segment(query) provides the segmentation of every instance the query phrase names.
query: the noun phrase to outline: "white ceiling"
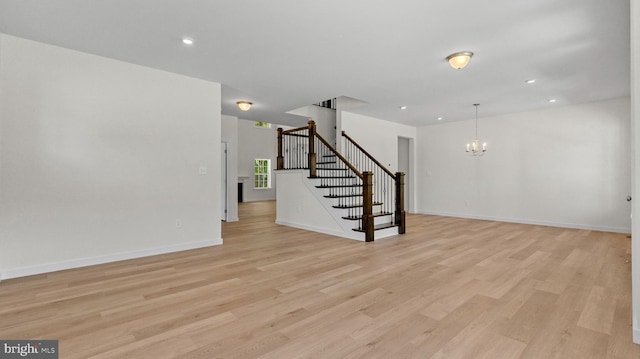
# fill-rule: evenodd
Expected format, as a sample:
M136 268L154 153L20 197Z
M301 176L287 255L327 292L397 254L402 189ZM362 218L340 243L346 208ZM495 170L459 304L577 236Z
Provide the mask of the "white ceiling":
M456 0L332 0L314 1L292 0L0 0L0 32L216 82L223 83L222 112L248 119L293 125L304 124L306 119L284 114L290 110L334 97L347 96L369 103L351 111L396 122L418 126L437 123L440 115L446 122L474 118L473 103L480 103L480 117L614 98L629 95L629 0L496 0L488 1ZM468 67L462 70L451 70L444 58L455 51L473 51L475 55ZM243 114L234 106L237 100L252 100L255 108ZM189 48L181 43L182 36L192 37L196 43ZM525 85L527 79L537 79L535 84ZM549 98L557 98L557 103L549 104Z

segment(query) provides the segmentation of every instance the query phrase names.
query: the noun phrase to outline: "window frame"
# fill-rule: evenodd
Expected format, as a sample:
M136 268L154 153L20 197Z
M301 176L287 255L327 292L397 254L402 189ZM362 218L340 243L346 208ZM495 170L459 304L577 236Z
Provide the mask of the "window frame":
M271 128L271 123L262 121L255 121L254 123L254 127L258 128L269 129Z
M260 190L263 189L271 189L272 176L271 173L271 159L257 158L254 159L253 178L254 189Z

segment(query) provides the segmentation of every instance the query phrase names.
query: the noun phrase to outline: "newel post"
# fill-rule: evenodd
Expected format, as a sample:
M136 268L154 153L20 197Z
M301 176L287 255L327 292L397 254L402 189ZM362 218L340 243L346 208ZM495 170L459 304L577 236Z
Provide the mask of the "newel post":
M374 241L374 228L373 205L373 172L366 171L362 173L363 175L363 202L362 223L363 229L365 232L365 241L370 242Z
M405 174L402 172L397 172L395 175L395 222L398 226L398 234L404 234L406 230L405 212L404 193L404 180Z
M310 177L316 177L316 160L315 145L315 140L316 126L314 120L309 120L308 125L309 130L308 133L309 145L308 162L310 173Z
M281 128L277 128L277 169L280 170L284 169L283 144L282 141L283 134L282 136L283 129Z

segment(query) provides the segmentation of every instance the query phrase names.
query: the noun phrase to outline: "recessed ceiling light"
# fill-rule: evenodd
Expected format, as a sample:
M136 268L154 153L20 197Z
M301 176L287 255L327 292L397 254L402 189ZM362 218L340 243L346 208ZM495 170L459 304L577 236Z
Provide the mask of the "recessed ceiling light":
M182 38L182 40L183 44L188 45L193 45L194 41L193 39L188 37L186 37Z
M555 103L556 101L556 99L549 99L548 102L551 103Z
M536 81L535 79L532 79L524 81L528 84L532 84L536 82Z
M439 121L443 120L443 117L437 117L438 122Z
M407 109L407 106L400 106L400 109L403 110Z

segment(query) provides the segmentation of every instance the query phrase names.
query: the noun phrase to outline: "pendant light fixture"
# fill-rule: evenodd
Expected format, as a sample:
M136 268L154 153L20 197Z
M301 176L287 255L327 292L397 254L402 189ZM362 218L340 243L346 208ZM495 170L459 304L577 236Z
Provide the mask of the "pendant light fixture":
M481 104L474 104L475 108L475 140L471 143L467 143L466 148L466 152L471 154L474 156L482 156L486 152L487 144L486 142L483 143L481 149L479 145L478 134L478 106Z

